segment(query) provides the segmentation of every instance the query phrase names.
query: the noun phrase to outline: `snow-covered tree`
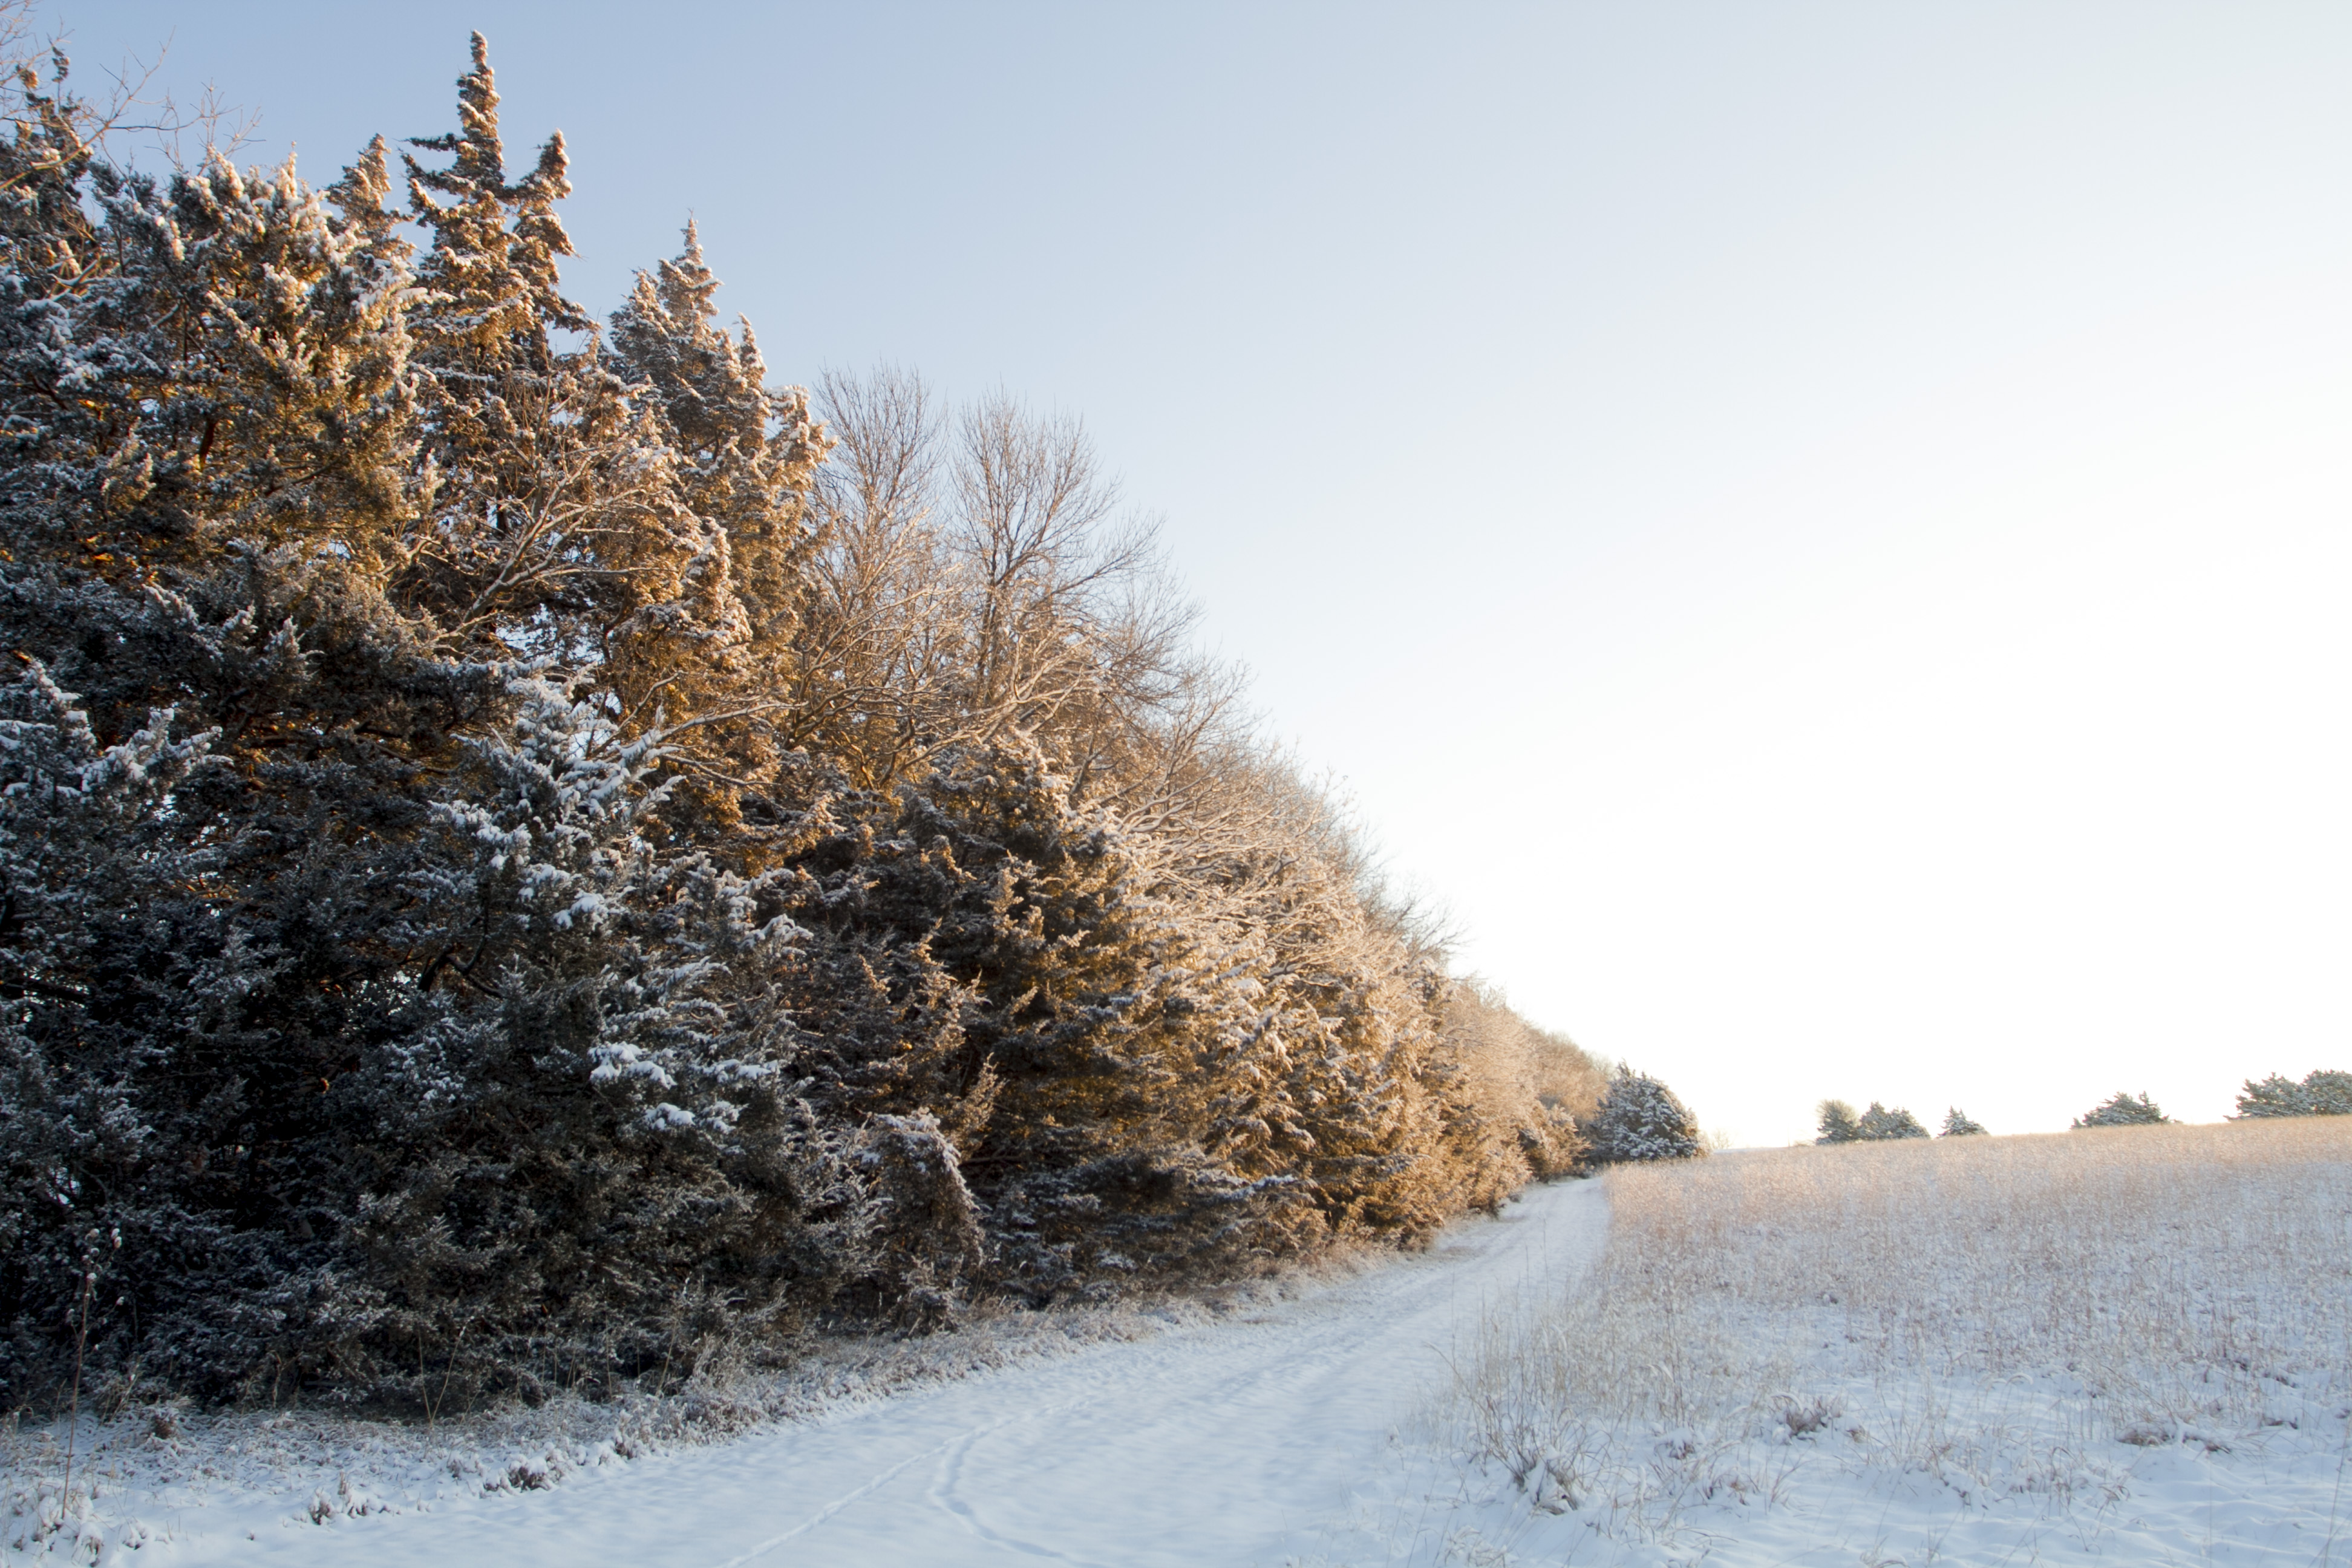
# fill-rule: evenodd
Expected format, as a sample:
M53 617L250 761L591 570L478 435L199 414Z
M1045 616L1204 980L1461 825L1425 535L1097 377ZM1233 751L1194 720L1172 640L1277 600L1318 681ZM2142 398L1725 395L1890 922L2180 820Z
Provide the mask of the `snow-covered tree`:
M1706 1151L1695 1117L1662 1081L1621 1065L1595 1112L1581 1129L1588 1142L1588 1158L1596 1163L1689 1158L1703 1155Z
M2159 1124L2167 1124L2171 1121L2147 1094L2134 1095L2120 1091L2071 1123L2075 1128Z
M196 1038L232 1025L238 993L257 978L253 956L236 951L172 952L174 927L185 929L191 901L183 889L203 886L220 862L185 832L173 797L201 789L219 765L210 754L215 732L188 733L170 709L151 711L143 727L110 746L94 733L86 709L36 660L0 696L0 1237L8 1263L0 1272L1 1399L19 1405L64 1371L57 1308L78 1295L92 1236L131 1237L133 1259L155 1244L200 1248L179 1271L178 1291L237 1276L254 1262L228 1223L158 1205L173 1175L166 1163L190 1147L185 1121L203 1108L155 1100L148 1087L171 1066L173 1041L132 1009L94 1015L90 1002L115 1000L120 969L138 964L176 994L173 1002ZM110 1246L98 1332L100 1363L131 1325L131 1286Z
M2309 1096L2313 1114L2352 1114L2352 1073L2332 1070L2315 1070L2303 1079L2303 1086Z
M88 1368L223 1399L303 1392L418 1405L671 1375L818 1315L935 1325L985 1291L1044 1298L1249 1268L1353 1237L1407 1242L1575 1158L1583 1111L1600 1159L1696 1153L1696 1126L1661 1084L1597 1065L1446 973L1442 936L1384 889L1345 809L1254 735L1234 678L1186 650L1187 612L1076 427L997 399L943 421L906 378L837 387L838 445L797 389L772 386L750 332L721 330L699 237L644 276L605 336L560 288L569 167L560 137L510 178L486 46L477 37L453 134L413 142L404 201L381 137L329 186L214 161L165 178L110 167L68 102L23 77L0 120L0 642L18 662L0 694L0 1407L45 1401L69 1367L86 1258L105 1259Z
M1856 1141L1862 1136L1857 1113L1848 1102L1833 1099L1821 1100L1817 1108L1819 1134L1815 1142L1823 1145L1841 1144Z
M830 444L801 388L772 386L748 322L735 337L718 326L713 300L719 285L690 223L681 255L638 277L630 299L611 319L612 368L632 385L633 401L660 419L677 506L709 530L702 555L681 586L710 602L690 613L663 612L694 634L657 660L672 709L725 715L693 736L693 746L716 756L730 777L770 778L780 759L781 702L799 675L803 648L799 631L817 538L809 494Z
M1938 1135L1943 1137L1985 1135L1990 1131L1957 1108L1950 1108Z
M1864 1141L1885 1141L1928 1137L1927 1131L1912 1113L1901 1108L1890 1110L1874 1100L1856 1121L1856 1136Z
M1820 1144L1837 1144L1863 1141L1882 1141L1927 1137L1927 1130L1911 1112L1900 1108L1890 1110L1874 1100L1864 1112L1856 1113L1849 1103L1836 1100L1824 1100L1818 1105L1819 1134L1815 1142Z
M2259 1081L2248 1079L2237 1098L2236 1119L2352 1114L2352 1073L2322 1069L2312 1072L2299 1082L2274 1073Z

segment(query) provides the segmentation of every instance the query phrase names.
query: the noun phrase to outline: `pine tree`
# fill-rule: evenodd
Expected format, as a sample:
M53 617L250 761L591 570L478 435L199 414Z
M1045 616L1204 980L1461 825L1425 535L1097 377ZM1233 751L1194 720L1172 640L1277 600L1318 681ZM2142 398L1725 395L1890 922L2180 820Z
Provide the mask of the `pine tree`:
M1864 1141L1888 1141L1928 1137L1927 1130L1908 1110L1898 1108L1890 1110L1874 1100L1856 1121L1856 1136Z
M2299 1083L2274 1073L2258 1082L2248 1079L2238 1097L2235 1119L2352 1114L2352 1073L2316 1069Z
M1949 1108L1938 1137L1987 1135L1988 1129L1972 1120L1957 1108Z
M486 40L473 35L473 68L459 79L459 131L411 142L420 150L450 154L447 167L429 168L406 155L411 219L432 236L407 317L425 384L424 444L436 488L431 510L411 535L400 590L406 602L472 647L519 652L576 670L595 668L634 721L647 723L662 677L654 670L684 647L740 635L723 543L686 502L654 412L632 406L624 384L599 356L591 320L561 292L557 259L572 252L555 206L572 190L562 134L546 142L530 174L509 182ZM583 347L563 348L559 333L583 338Z
M1826 1145L1864 1141L1885 1141L1927 1137L1927 1130L1911 1112L1900 1108L1890 1110L1875 1100L1859 1115L1843 1100L1825 1100L1818 1105L1819 1134L1815 1143Z
M119 1235L93 1366L136 1352L150 1371L193 1391L230 1392L280 1349L297 1302L337 1307L335 1233L350 1211L332 1087L396 1008L409 837L424 819L417 766L457 724L496 710L493 672L445 659L383 601L381 578L409 510L415 411L397 247L334 215L291 171L239 175L219 162L162 184L87 160L62 171L87 203L73 218L26 207L0 279L0 381L13 440L0 455L0 628L25 668L12 769L0 987L19 1000L12 1047L16 1112L0 1131L0 1158L13 1170L49 1170L77 1202L16 1215L0 1291L8 1398L30 1394L57 1368L56 1317L43 1297L93 1228ZM70 776L82 795L105 778L124 794L110 816L47 783ZM94 220L73 265L68 232ZM66 1125L105 1135L45 1142Z
M1695 1117L1663 1082L1621 1065L1597 1110L1582 1130L1588 1141L1591 1160L1596 1163L1698 1157L1706 1152Z
M625 1372L694 1359L697 1342L720 1342L790 1310L790 1243L814 1214L807 1194L845 1181L822 1173L854 1156L839 1138L796 1117L785 1075L798 1045L791 1021L764 981L803 934L782 908L782 873L744 880L661 831L660 736L624 737L605 706L544 681L523 681L511 729L466 744L469 761L450 797L435 804L436 854L416 879L424 964L412 1028L394 1046L367 1054L352 1092L382 1123L398 1157L373 1172L355 1229L383 1301L367 1340L338 1348L346 1364L373 1355L391 1375L405 1345L460 1387L553 1374L541 1346L550 1338Z
M709 605L681 618L684 624L708 629L698 646L680 646L661 661L673 709L709 713L731 705L743 710L692 742L716 753L732 776L765 780L778 764L777 718L795 679L801 617L815 538L808 494L830 442L812 416L804 389L772 387L748 322L737 339L717 326L713 300L719 282L706 263L697 229L689 223L681 256L639 276L629 300L612 317L613 368L662 422L664 444L674 455L679 502L710 528L705 560L695 568L692 585L711 598Z
M19 538L56 561L127 584L159 565L203 560L225 531L262 543L298 541L368 548L415 504L403 462L417 402L399 305L401 266L303 186L289 166L269 178L247 178L218 163L163 186L100 166L89 178L107 236L90 268L68 272L15 268L0 289L0 358L14 452L0 479L0 505Z
M2072 1122L2074 1128L2160 1124L2168 1124L2170 1121L2146 1093L2136 1096L2119 1090L2116 1095Z

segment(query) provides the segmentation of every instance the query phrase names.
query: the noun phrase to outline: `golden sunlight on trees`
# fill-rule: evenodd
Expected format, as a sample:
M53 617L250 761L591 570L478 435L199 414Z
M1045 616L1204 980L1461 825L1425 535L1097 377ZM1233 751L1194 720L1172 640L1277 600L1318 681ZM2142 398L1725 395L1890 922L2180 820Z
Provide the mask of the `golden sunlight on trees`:
M1446 970L1443 932L1384 887L1349 812L1257 733L1237 674L1192 650L1192 610L1080 428L999 396L951 410L905 371L777 386L750 331L717 322L717 278L692 228L603 324L562 292L570 164L560 135L510 169L488 47L478 35L451 133L368 147L329 184L210 159L161 176L109 159L105 111L20 73L0 146L0 615L16 672L0 694L0 1402L40 1398L79 1364L224 1399L305 1389L413 1407L678 1376L817 1321L946 1322L979 1294L1040 1301L1255 1269L1350 1238L1402 1245L1575 1163L1612 1084L1597 1061ZM66 1331L99 1237L110 1245L86 1344Z

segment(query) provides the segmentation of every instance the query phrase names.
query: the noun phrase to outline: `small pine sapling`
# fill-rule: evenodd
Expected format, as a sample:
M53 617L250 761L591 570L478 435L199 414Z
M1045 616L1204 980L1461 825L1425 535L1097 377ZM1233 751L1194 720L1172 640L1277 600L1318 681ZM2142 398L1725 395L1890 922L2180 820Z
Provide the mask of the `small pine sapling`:
M1946 1137L1988 1135L1989 1130L1956 1107L1948 1108L1939 1136Z

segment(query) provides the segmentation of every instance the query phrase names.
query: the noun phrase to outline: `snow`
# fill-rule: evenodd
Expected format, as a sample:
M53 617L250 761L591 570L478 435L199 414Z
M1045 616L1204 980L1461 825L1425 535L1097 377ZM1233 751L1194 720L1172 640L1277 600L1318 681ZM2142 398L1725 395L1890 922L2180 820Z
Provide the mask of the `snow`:
M2201 1127L2128 1127L2038 1137L1924 1140L1773 1151L1611 1173L1608 1256L1576 1291L1507 1303L1456 1355L1462 1373L1436 1426L1465 1461L1453 1552L1462 1561L1727 1563L2114 1563L2316 1565L2352 1558L2352 1124L2315 1119Z
M2084 1379L2058 1368L1892 1379L1871 1344L1813 1333L1839 1318L1733 1305L1709 1329L1739 1336L1723 1367L1769 1352L1802 1382L1756 1391L1738 1421L1694 1406L1683 1426L1600 1415L1523 1473L1465 1440L1458 1411L1499 1328L1591 1291L1612 1217L1606 1184L1580 1181L1530 1189L1496 1217L1459 1221L1429 1249L1141 1310L1024 1313L812 1369L758 1409L709 1396L702 1426L584 1405L499 1418L452 1435L296 1416L228 1418L144 1442L117 1424L81 1560L439 1568L547 1565L1104 1564L1505 1564L2324 1563L2352 1561L2347 1388L2320 1369L2266 1395L2257 1420L2108 1431L2091 1418ZM31 1543L22 1517L5 1521L4 1559L64 1561L75 1529ZM19 1435L11 1489L55 1466Z
M318 1426L306 1454L300 1420L241 1435L257 1454L190 1454L220 1475L165 1475L134 1442L129 1479L98 1504L109 1545L139 1533L138 1563L408 1565L875 1563L1275 1563L1381 1546L1405 1502L1397 1482L1427 1473L1445 1485L1451 1461L1416 1450L1402 1432L1444 1375L1446 1349L1505 1291L1560 1279L1598 1247L1604 1215L1589 1184L1538 1190L1496 1218L1460 1222L1423 1254L1388 1258L1227 1299L1228 1311L1166 1310L1159 1321L1066 1324L1080 1334L1136 1333L874 1399L838 1399L808 1418L767 1426L731 1441L624 1460L610 1441L499 1452L491 1437L435 1470L426 1446L356 1447L352 1430Z

